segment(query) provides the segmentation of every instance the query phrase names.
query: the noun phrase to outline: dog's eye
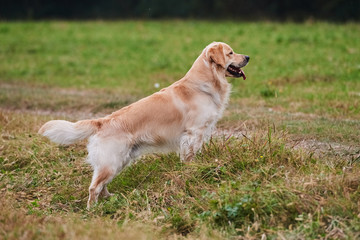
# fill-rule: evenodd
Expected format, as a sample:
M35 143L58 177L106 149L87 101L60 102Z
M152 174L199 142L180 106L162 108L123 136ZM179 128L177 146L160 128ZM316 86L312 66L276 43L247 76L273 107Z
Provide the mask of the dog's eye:
M234 54L233 53L232 50L229 54L230 55Z

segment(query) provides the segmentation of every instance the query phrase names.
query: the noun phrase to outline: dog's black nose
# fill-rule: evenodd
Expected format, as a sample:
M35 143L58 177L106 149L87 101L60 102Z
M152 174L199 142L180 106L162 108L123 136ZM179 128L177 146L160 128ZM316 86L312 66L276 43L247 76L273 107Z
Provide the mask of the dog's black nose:
M247 63L250 59L250 57L246 55L245 57L247 61Z

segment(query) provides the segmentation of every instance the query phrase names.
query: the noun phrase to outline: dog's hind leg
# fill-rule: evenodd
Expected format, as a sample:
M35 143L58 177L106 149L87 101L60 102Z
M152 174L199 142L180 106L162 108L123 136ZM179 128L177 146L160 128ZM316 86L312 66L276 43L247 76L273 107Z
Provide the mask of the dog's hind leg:
M126 138L122 139L109 138L105 139L94 137L89 140L88 149L89 155L87 160L92 166L94 170L94 174L89 189L89 197L87 207L89 209L93 203L96 203L100 195L105 196L103 197L111 196L106 187L119 172L130 162L131 158L129 155L129 149Z
M112 196L113 196L113 194L109 192L107 188L107 184L105 185L104 186L100 194L101 197L106 198Z
M109 194L106 188L106 185L112 180L115 175L115 171L111 170L113 169L108 168L104 167L106 168L99 169L95 169L91 184L89 188L89 198L87 204L87 209L91 209L90 208L93 203L96 203L101 192L105 191L105 193Z

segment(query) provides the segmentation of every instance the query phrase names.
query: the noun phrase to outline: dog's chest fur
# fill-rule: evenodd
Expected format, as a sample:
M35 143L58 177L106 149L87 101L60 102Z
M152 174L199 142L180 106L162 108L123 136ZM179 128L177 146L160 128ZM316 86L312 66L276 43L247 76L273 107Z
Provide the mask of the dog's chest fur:
M206 82L199 85L196 87L201 94L196 103L197 105L197 115L193 117L198 118L199 124L193 125L203 131L204 131L204 139L208 138L215 126L217 122L222 116L225 109L228 103L231 90L231 85L227 82L225 78L221 82L220 89L214 88L213 84Z

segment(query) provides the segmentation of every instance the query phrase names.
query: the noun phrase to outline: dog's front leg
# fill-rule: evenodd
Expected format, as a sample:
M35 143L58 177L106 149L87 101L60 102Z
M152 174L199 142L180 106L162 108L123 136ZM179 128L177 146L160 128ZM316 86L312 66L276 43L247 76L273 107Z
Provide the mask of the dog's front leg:
M186 134L183 135L180 142L180 160L184 162L188 162L192 161L196 153L201 149L203 141L203 135L194 131L186 131Z
M186 143L181 145L180 154L180 160L183 162L189 162L193 160L194 156L194 152L192 147Z

